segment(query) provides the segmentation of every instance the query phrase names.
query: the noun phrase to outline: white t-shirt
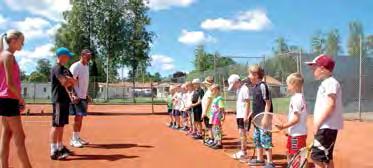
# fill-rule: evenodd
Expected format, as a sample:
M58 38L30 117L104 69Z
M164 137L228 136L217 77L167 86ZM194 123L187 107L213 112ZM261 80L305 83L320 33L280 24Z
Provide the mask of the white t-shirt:
M185 107L188 107L192 105L192 97L194 93L194 91L190 91L190 92L185 93L185 102L184 100L185 104Z
M212 97L211 93L212 94L210 89L207 89L207 90L204 95L201 101L202 109L203 111L208 110L209 106L208 108L207 106L208 100L210 98L212 98ZM210 111L207 111L207 112L208 113Z
M177 92L177 94L176 92L173 98L175 100L174 109L179 110L181 109L182 105L181 106L182 102L182 93L181 92Z
M318 90L317 95L314 112L314 122L320 120L322 113L324 113L327 105L327 101L328 95L332 94L336 94L336 102L334 111L331 114L326 120L322 123L320 128L326 128L331 129L338 130L343 128L343 119L342 112L343 114L342 97L342 92L341 87L338 81L333 77L326 78L328 79L323 80Z
M244 84L239 88L241 89L238 89L236 94L237 94L236 111L236 118L244 118L245 114L246 101L250 99L250 95L249 88Z
M87 97L89 82L89 67L88 65L84 65L79 61L71 65L70 70L73 75L74 78L77 79L77 83L74 87L74 89L76 92L78 97L82 99L86 99Z
M300 114L300 118L298 123L295 125L288 128L288 132L290 136L294 136L307 135L307 109L306 102L305 102L303 94L299 93L295 93L291 98L289 106L289 110L288 119L289 121L295 117L295 112L299 113Z

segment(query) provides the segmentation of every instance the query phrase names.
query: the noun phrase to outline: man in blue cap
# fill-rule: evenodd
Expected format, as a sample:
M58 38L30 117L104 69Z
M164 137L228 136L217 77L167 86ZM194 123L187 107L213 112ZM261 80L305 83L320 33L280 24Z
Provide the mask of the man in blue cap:
M50 134L51 148L51 156L50 154L52 160L59 160L64 159L72 153L62 144L64 126L69 123L69 107L70 103L76 99L72 88L73 88L75 81L70 71L64 66L69 60L73 55L67 48L58 48L56 51L57 61L56 65L52 68L51 72L52 100L53 107L52 122L52 126Z

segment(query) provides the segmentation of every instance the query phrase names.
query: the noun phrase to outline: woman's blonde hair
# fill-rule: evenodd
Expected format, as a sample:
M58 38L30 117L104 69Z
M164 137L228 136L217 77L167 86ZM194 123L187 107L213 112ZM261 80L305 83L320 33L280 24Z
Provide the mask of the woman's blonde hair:
M5 33L1 34L0 41L0 52L3 51L4 47L4 40L9 46L10 41L13 39L17 39L24 36L23 33L17 30L10 30Z
M292 84L299 88L299 89L303 87L304 81L304 80L303 76L299 73L293 73L289 75L286 80L287 83Z

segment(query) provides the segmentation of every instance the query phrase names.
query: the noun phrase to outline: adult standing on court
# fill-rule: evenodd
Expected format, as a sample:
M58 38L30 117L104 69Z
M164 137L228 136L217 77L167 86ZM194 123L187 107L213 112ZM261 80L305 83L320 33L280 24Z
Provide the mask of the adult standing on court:
M78 103L72 104L70 106L70 114L75 116L74 120L73 131L71 140L70 145L79 148L84 146L82 145L86 145L89 143L80 137L80 133L82 128L83 118L85 116L87 116L88 102L89 98L88 94L89 78L89 65L88 65L92 54L90 50L86 49L84 49L83 51L82 49L80 56L80 60L76 62L71 65L70 70L73 74L73 78L77 81L75 85L74 84L74 89L79 99Z
M11 30L6 33L1 35L0 42L0 116L2 116L1 125L2 125L1 140L0 152L1 160L1 167L9 167L9 162L8 164L9 156L10 141L13 136L14 138L14 142L17 149L17 153L19 157L22 167L26 168L30 168L31 166L25 145L25 134L22 125L20 114L25 108L25 102L21 95L21 89L20 70L17 62L15 58L14 53L22 49L24 42L24 35L20 32L15 30ZM4 40L8 46L8 48L4 50Z

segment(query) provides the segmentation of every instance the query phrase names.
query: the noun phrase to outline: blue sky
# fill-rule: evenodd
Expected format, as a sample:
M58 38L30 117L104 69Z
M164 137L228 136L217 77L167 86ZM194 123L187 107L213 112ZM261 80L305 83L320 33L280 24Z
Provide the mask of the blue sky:
M164 76L177 70L186 71L192 70L193 52L197 44L204 44L209 52L217 51L223 55L242 56L259 56L270 53L275 39L280 36L285 38L289 44L296 45L309 50L311 36L318 30L326 32L334 28L339 30L341 37L341 44L345 50L348 34L348 22L355 20L360 21L364 27L365 34L373 34L373 15L369 12L373 5L373 0L358 0L354 1L348 0L315 0L309 1L303 0L196 0L150 0L150 10L149 15L152 19L152 24L148 29L155 32L156 36L151 51L153 65L148 69L152 72L160 72ZM49 50L53 43L53 35L58 27L62 20L62 11L70 8L67 0L2 0L0 4L0 32L13 27L25 32L27 40L23 51L16 54L23 70L30 72L35 69L35 60L39 58L54 58Z

